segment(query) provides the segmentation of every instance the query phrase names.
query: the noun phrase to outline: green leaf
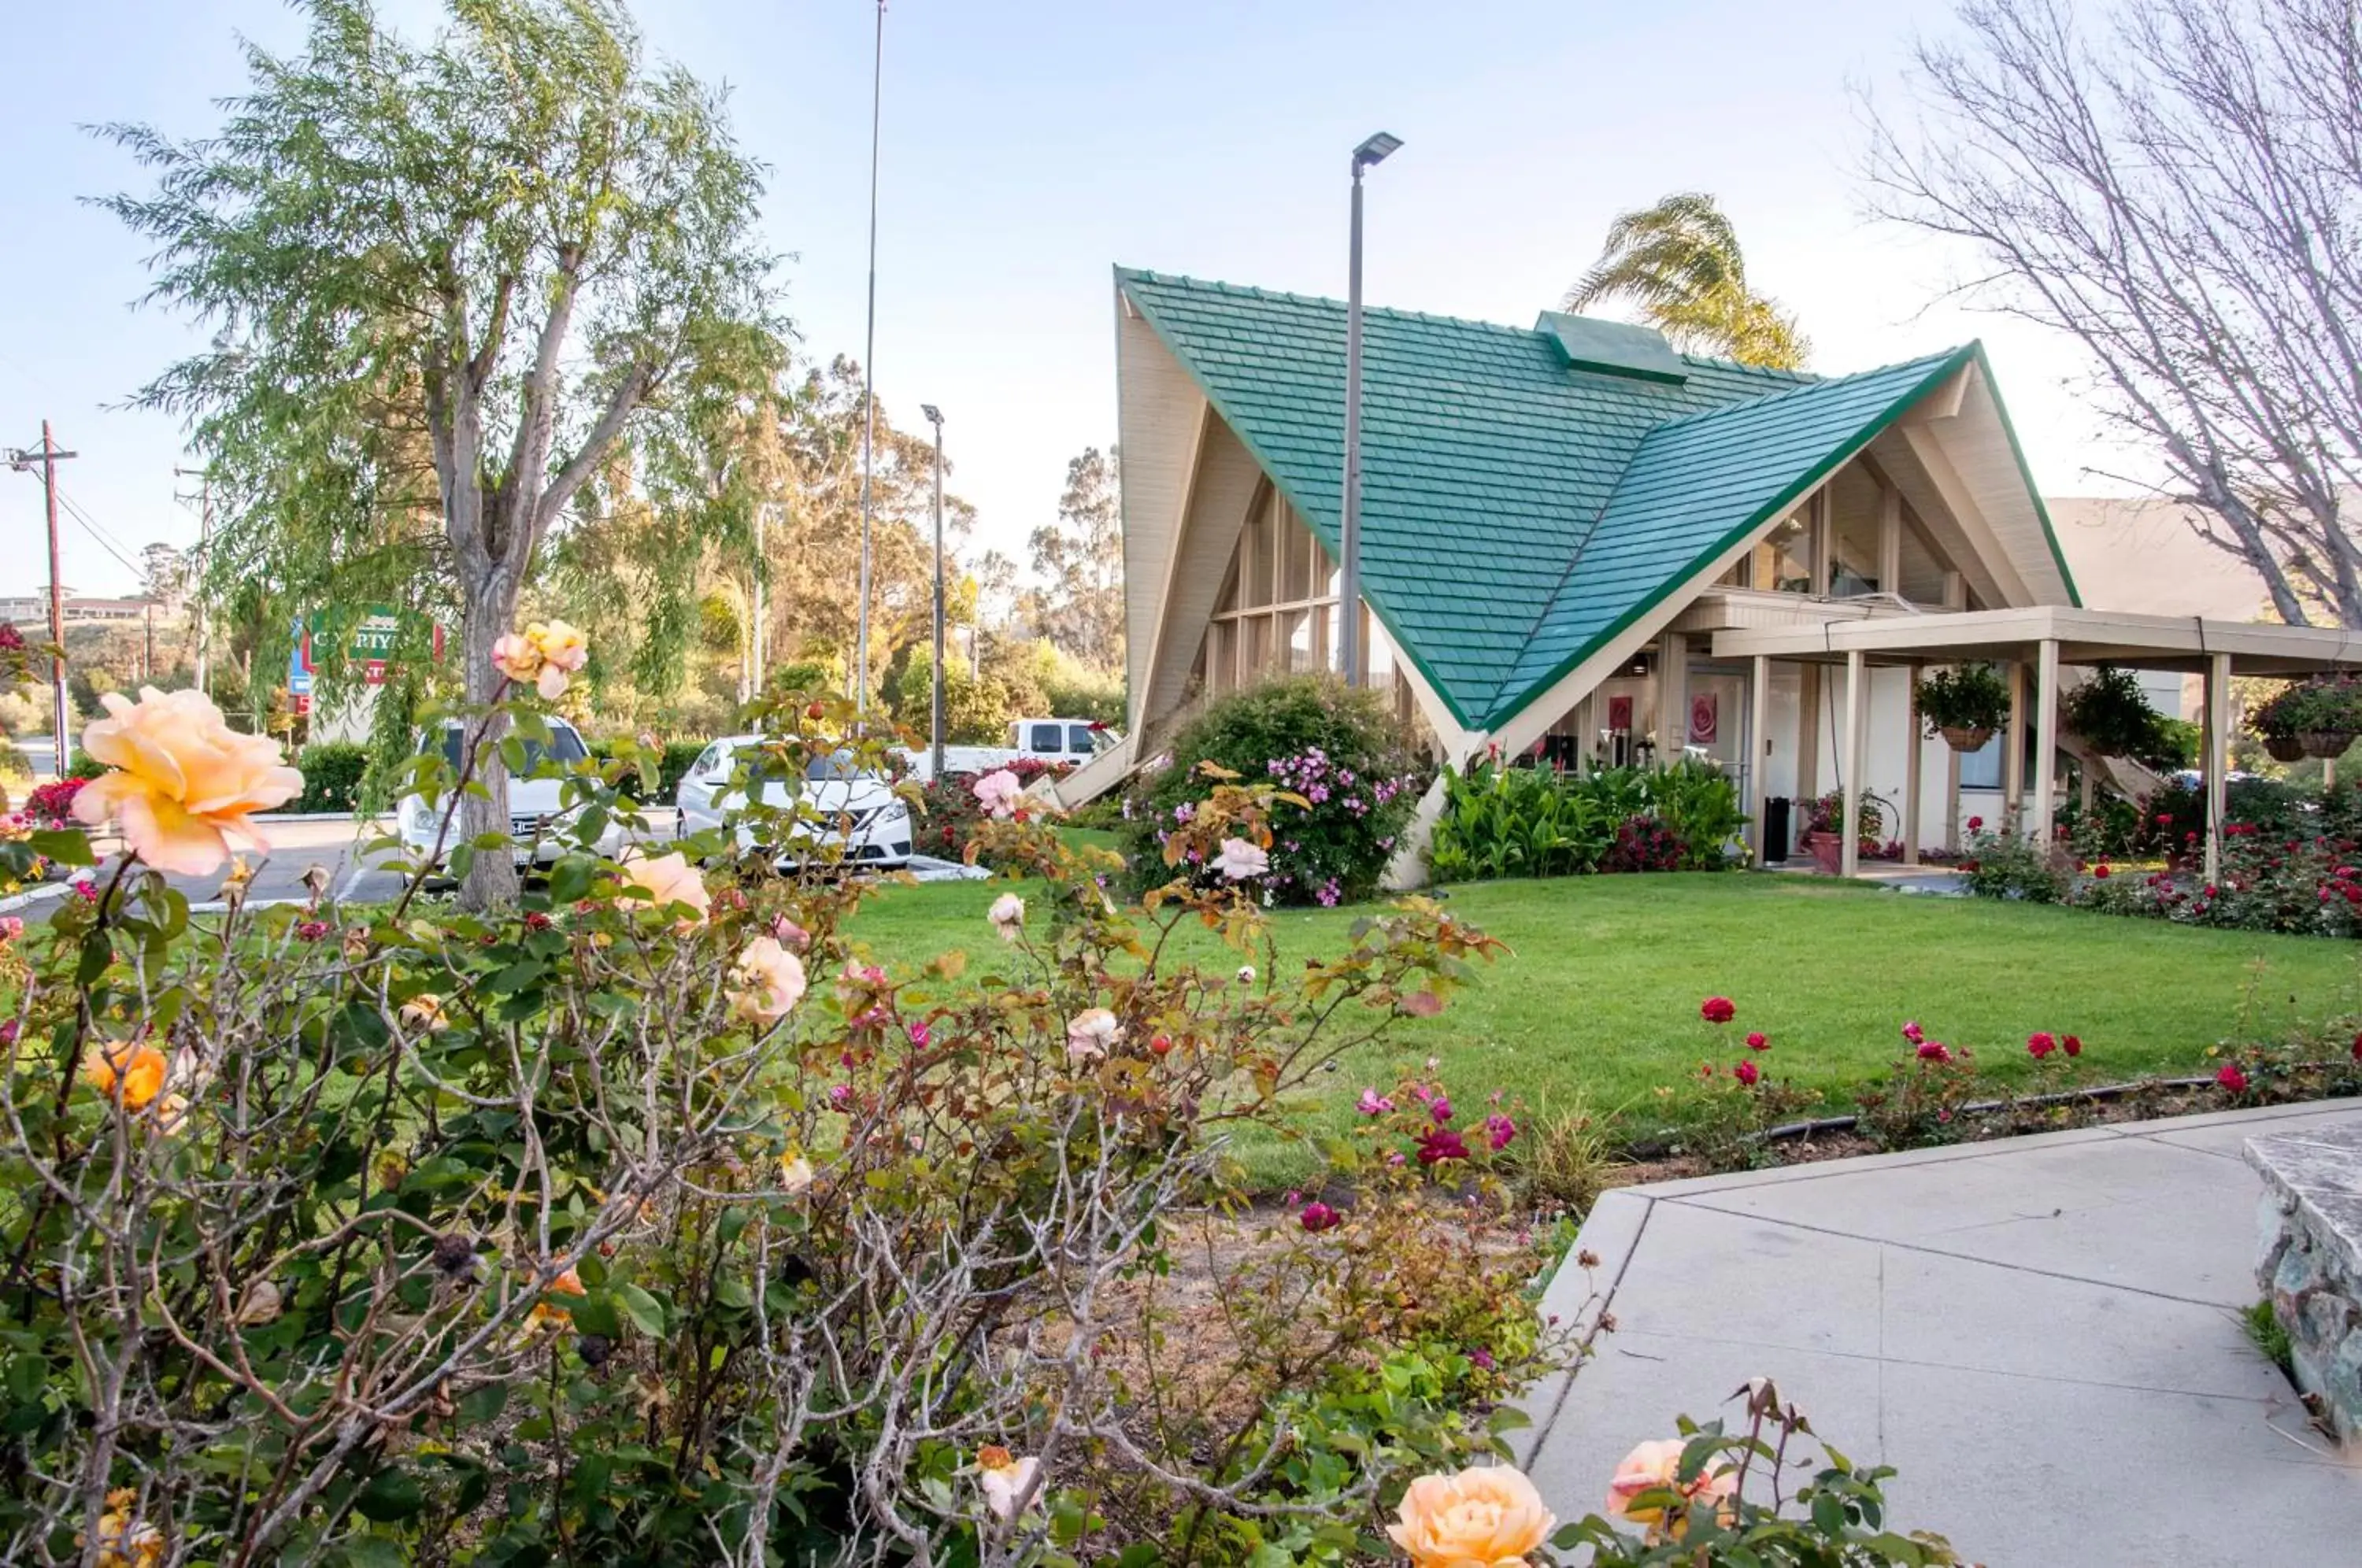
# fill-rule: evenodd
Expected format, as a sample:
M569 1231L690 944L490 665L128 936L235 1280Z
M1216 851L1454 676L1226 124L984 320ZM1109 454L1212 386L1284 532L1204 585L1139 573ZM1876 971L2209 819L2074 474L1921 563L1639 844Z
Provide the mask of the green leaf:
M568 1309L574 1327L580 1332L613 1339L621 1336L621 1319L612 1296L602 1293L580 1298L568 1297L558 1303Z
M425 1505L425 1492L414 1476L402 1469L386 1469L374 1475L354 1501L357 1510L374 1522L392 1524L422 1512Z
M614 1292L615 1297L636 1328L651 1338L662 1339L666 1333L666 1312L657 1298L638 1286L626 1282L618 1285Z
M77 867L92 867L97 863L86 830L68 828L36 831L28 835L28 841L35 853L58 864Z
M346 1568L405 1568L411 1559L397 1542L384 1538L370 1536L351 1536L337 1545L337 1561Z

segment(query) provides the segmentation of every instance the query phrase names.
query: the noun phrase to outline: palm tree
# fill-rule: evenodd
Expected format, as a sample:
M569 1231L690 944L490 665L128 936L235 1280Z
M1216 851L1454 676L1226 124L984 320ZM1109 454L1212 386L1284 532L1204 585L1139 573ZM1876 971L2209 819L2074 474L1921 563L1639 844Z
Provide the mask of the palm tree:
M1792 316L1747 287L1742 252L1731 224L1710 194L1677 192L1646 209L1623 213L1611 224L1600 258L1567 295L1562 309L1579 311L1604 301L1621 298L1638 303L1642 318L1684 351L1727 358L1749 365L1793 370L1803 367L1809 347Z

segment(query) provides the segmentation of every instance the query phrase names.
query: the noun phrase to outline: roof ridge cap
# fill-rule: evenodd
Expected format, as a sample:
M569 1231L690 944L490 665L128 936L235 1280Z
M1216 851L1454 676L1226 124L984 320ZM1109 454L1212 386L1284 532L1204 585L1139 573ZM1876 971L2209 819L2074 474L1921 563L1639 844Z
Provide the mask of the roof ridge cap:
M1350 302L1325 295L1306 293L1143 269L1119 267L1116 271L1125 280L1175 285L1238 297L1264 299L1345 309ZM1547 336L1531 329L1503 323L1397 307L1364 304L1364 315L1473 328L1529 339Z
M1928 367L1968 352L1972 345L1961 345L1941 351L1843 374L1813 379L1752 398L1738 399L1683 414L1652 426L1648 433L1650 437L1660 432L1702 421L1721 414L1759 408L1768 403L1817 390L1829 389L1878 375L1916 368Z

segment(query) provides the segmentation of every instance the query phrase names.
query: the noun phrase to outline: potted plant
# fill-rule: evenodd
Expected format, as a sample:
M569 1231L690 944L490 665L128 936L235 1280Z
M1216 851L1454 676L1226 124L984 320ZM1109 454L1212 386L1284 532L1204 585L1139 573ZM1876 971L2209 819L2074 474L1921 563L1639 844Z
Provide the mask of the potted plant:
M1923 677L1918 685L1918 706L1928 735L1942 737L1956 752L1973 752L1982 748L2007 720L2010 706L2008 688L1992 663L1973 662L1940 669Z
M1833 790L1808 802L1805 845L1823 873L1838 875L1842 867L1844 796L1842 790ZM1864 792L1858 801L1859 835L1863 853L1874 853L1883 844L1884 814L1876 796Z
M2301 755L2329 759L2342 756L2362 734L2362 679L2343 674L2319 677L2290 684L2258 707L2249 723L2266 742L2268 750L2277 760L2294 760L2282 755L2291 739ZM2275 736L2281 738L2279 750L2272 744Z

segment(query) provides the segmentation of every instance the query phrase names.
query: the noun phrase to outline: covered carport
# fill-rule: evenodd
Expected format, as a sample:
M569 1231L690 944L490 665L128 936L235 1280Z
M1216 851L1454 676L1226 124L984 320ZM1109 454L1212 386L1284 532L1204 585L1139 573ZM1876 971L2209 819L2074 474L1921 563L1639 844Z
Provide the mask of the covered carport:
M1857 875L1867 702L1865 670L1873 663L1912 669L1909 723L1918 732L1917 672L1924 667L1985 661L2004 668L2012 692L2003 774L2014 792L2024 773L2029 706L2037 766L2021 819L2024 831L2039 843L2050 840L2057 814L2056 778L2061 668L2101 665L2200 675L2204 681L2203 772L2207 808L2206 868L2211 878L2218 868L2230 723L2231 682L2235 677L2293 678L2362 668L2362 636L2348 631L2039 605L2002 610L1891 614L1800 627L1725 630L1712 635L1716 658L1751 660L1756 745L1765 745L1771 664L1774 659L1844 667L1838 750L1844 801L1842 872ZM1918 859L1921 770L1926 740L1909 745L1903 840L1907 863ZM1749 805L1760 861L1765 853L1763 769L1749 768Z

